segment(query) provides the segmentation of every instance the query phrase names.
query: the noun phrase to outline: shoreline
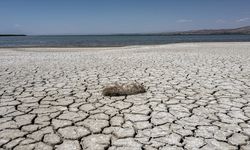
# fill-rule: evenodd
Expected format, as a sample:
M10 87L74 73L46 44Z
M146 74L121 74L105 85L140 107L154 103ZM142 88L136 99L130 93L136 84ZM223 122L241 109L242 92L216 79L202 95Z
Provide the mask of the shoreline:
M194 44L231 44L250 43L250 41L240 41L232 42L228 41L224 42L217 41L219 42L178 42L174 43L160 44L153 44L137 45L133 45L115 46L85 46L87 47L83 46L31 46L25 47L27 46L11 47L1 47L0 45L0 50L3 49L42 49L40 48L49 49L84 49L106 49L123 48L135 48L152 47L162 46L177 45Z

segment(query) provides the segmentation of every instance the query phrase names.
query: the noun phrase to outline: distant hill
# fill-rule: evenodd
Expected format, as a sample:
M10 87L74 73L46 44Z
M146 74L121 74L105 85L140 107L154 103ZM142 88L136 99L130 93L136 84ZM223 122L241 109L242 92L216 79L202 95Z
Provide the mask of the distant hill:
M110 35L121 36L125 35L126 36L130 35L135 36L153 36L157 35L157 36L174 35L222 35L239 34L250 34L250 26L246 26L244 27L229 29L210 29L196 30L184 31L170 32L152 33L136 33L126 34L128 33L122 34L124 33L118 34L107 34Z
M171 35L208 35L225 34L250 34L250 26L247 26L238 28L230 29L212 29L196 30L186 31L178 32L164 33L162 34Z
M0 34L0 36L25 36L27 35L21 34Z

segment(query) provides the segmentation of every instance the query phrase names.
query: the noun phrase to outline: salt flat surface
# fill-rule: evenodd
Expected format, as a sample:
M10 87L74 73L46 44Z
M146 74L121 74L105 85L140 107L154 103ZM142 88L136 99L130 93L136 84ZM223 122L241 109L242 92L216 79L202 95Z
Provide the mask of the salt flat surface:
M244 43L199 43L175 44L152 46L138 46L107 48L30 48L0 49L0 149L15 149L19 150L40 149L48 150L53 149L76 150L81 149L98 150L107 149L111 150L120 149L138 150L142 149L149 150L159 149L163 150L196 149L204 149L208 150L217 149L250 149L250 42ZM104 86L115 82L124 83L135 80L147 86L147 92L142 94L119 97L105 97L100 94Z

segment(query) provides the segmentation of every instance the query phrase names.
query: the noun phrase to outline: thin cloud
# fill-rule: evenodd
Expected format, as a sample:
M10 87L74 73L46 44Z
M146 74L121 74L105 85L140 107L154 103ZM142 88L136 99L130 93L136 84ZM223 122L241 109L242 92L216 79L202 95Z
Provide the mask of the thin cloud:
M21 27L21 25L19 24L14 24L14 27L17 28Z
M221 23L219 24L226 23L226 21L222 19L218 19L217 21L216 19L216 23Z
M250 11L246 11L242 13L245 14L249 15L250 13Z
M238 22L244 22L249 21L250 18L242 18L238 20L236 21Z
M179 23L185 23L192 22L192 20L188 19L181 19L176 21Z

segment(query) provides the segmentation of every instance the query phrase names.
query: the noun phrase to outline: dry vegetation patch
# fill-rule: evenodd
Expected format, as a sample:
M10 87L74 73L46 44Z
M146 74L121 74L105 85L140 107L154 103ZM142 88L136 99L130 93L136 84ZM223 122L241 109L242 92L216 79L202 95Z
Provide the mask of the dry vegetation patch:
M132 83L122 84L115 83L114 85L106 86L103 90L102 94L105 96L121 96L132 95L146 92L146 91L145 87L141 84L136 82Z

